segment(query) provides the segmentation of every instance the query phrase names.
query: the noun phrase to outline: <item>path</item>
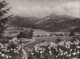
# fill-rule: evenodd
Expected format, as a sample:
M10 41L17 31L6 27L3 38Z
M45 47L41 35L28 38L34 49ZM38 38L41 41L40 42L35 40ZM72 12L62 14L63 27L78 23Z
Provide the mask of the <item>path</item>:
M31 41L30 42L23 45L22 49L26 47L25 46L35 41L35 38L30 39Z
M23 59L27 59L28 55L25 50L24 48L27 47L25 46L35 41L35 38L33 38L31 42L24 44L25 45L21 48L23 53Z

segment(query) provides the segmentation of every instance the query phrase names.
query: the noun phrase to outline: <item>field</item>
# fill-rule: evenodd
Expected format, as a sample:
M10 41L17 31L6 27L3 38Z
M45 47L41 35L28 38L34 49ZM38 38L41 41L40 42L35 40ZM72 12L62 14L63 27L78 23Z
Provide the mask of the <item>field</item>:
M35 39L36 40L32 43L26 46L29 47L30 47L30 48L37 44L41 43L44 39L44 41L53 42L57 42L55 41L59 38L62 40L69 41L67 40L72 40L73 37L69 36L48 36L44 37L34 37Z
M46 41L56 42L56 39L60 38L62 40L66 40L67 41L72 39L72 37L68 36L44 36L40 37L32 37L36 39L35 40L34 42L27 45L25 46L30 47L32 47L37 44L42 42L43 40ZM36 29L34 29L33 36L39 35L43 35L53 33L55 32L48 32L44 30ZM7 35L10 36L14 36L18 34L20 32L18 31L13 28L10 29L6 31L7 34L5 36ZM19 39L22 40L22 41L24 44L29 42L31 41L26 41L29 39L25 38L27 39ZM57 31L56 33L58 33Z

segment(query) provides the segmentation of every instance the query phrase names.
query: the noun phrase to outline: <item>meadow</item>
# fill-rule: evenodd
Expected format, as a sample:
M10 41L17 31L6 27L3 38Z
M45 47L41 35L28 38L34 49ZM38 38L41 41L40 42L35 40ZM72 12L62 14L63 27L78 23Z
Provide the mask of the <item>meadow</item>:
M35 39L35 41L26 46L30 48L31 48L35 45L40 43L44 41L51 42L56 42L58 38L59 39L61 40L64 41L62 40L68 41L73 39L73 37L71 36L48 36L44 37L34 37Z
M53 36L55 35L51 36L41 36L43 35L53 33L57 33L57 34L61 32L49 32L44 30L36 29L32 29L34 30L33 35L34 37L33 37L35 40L35 41L25 46L30 47L32 47L37 44L41 43L42 41L46 41L51 42L49 41L54 42L56 42L57 39L69 41L67 40L70 40L74 38L71 36ZM3 36L11 36L9 37L13 36L16 36L19 32L21 30L15 30L14 28L10 28L12 29L7 29L9 30L5 31L7 33ZM24 44L30 42L27 38L23 39L18 39L23 41L21 42L24 43ZM36 37L34 36L39 35L40 35L40 37Z

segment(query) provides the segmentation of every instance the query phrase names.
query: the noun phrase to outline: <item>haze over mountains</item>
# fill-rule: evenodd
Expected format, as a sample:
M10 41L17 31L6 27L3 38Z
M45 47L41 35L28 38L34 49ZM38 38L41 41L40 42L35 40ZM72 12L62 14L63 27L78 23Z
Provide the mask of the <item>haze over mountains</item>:
M53 13L51 14L50 15L43 18L33 17L26 17L16 16L11 19L10 18L10 23L9 21L10 25L14 26L23 27L27 27L37 29L41 29L55 31L70 31L71 30L80 31L80 18L70 16L64 15L58 15Z
M67 15L76 17L80 17L79 13L80 15L80 0L6 0L9 4L9 5L11 8L9 14L17 15L25 17L31 17L35 16L41 18L41 17L45 17L49 15L53 12L57 13L55 14L63 15Z

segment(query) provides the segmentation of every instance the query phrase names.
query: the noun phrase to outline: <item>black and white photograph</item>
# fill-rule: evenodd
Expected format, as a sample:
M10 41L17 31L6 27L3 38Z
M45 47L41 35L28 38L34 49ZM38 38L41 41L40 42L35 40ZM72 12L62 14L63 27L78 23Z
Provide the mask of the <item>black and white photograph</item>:
M80 0L0 0L0 59L80 59Z

